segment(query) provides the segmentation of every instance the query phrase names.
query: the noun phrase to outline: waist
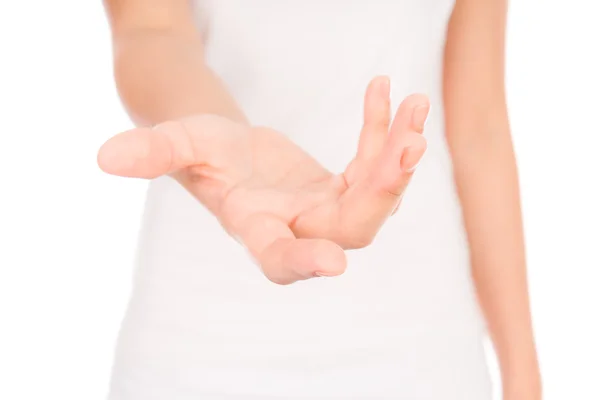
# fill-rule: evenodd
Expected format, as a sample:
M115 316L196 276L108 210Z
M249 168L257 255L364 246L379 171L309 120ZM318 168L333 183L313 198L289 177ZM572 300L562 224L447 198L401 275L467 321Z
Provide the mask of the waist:
M136 384L153 394L160 393L161 389L171 393L169 398L185 399L184 393L204 394L204 398L249 399L251 395L278 398L357 398L369 399L386 398L411 398L430 389L432 382L455 391L459 382L462 390L485 384L486 367L481 334L467 329L436 331L396 335L383 331L379 331L379 340L360 341L355 339L352 348L341 346L342 336L336 340L321 329L321 340L309 344L289 343L284 347L275 343L258 346L247 341L234 347L225 339L219 342L206 342L195 336L186 337L181 335L159 336L158 331L145 328L142 339L129 344L122 342L119 362L124 371L136 371L134 376L119 376L132 385ZM350 330L346 336L355 337ZM181 393L177 396L173 396L178 389ZM442 391L439 396L449 394Z

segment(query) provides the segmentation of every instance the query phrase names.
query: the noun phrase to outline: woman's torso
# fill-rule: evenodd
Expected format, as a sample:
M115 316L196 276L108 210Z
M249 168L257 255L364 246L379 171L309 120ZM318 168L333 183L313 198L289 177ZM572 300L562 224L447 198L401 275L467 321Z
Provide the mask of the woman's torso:
M309 280L288 286L278 286L265 279L240 246L223 232L219 224L196 200L169 178L160 178L150 184L140 241L133 294L121 333L113 380L113 393L146 389L145 398L167 399L239 399L299 396L433 399L437 389L445 392L445 399L486 399L488 386L480 342L483 329L470 276L467 246L452 178L451 164L445 143L441 95L442 52L452 0L297 1L293 0L214 0L196 2L200 28L205 32L207 62L222 78L254 124L270 126L284 132L334 172L341 172L355 152L362 120L362 101L368 80L383 73L391 77L393 106L413 91L429 94L433 106L425 132L430 146L397 213L387 222L371 247L348 252L348 270L342 277Z

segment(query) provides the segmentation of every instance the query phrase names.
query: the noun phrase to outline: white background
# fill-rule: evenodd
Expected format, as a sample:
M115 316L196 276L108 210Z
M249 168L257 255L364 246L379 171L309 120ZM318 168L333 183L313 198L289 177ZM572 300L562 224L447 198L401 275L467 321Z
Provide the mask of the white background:
M132 263L145 186L143 181L124 180L103 175L95 165L96 149L111 135L131 126L113 89L109 35L100 1L33 0L0 2L0 399L103 399L106 393L114 343L128 297ZM518 0L512 2L509 30L507 82L514 138L520 168L534 318L547 399L600 399L600 159L600 9L595 1Z

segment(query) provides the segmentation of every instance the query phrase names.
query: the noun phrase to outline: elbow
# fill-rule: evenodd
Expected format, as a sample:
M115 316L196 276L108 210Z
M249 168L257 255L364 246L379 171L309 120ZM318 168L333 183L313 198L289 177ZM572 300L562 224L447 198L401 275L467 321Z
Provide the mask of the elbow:
M498 140L503 141L510 136L510 129L509 118L505 104L463 103L464 104L447 106L445 114L446 114L445 133L446 139L452 151L458 151L464 148L487 146L494 145Z
M495 157L498 153L512 152L512 140L508 117L504 110L495 108L487 109L478 109L474 107L471 112L465 112L461 115L455 115L447 118L445 134L451 156L455 165L459 163L473 165Z

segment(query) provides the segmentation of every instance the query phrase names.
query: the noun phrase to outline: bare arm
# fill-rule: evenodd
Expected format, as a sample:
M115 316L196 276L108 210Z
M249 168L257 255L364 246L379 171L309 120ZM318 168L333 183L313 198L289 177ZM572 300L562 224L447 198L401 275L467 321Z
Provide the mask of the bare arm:
M504 70L505 31L507 7L507 0L457 0L449 25L445 56L444 95L447 124L447 137L452 156L456 183L462 206L471 253L472 271L480 301L500 363L506 399L540 399L541 393L538 366L531 321L528 294L518 178L505 101Z
M131 118L139 125L153 124L194 114L217 114L239 122L246 122L246 118L219 78L205 65L202 39L195 26L190 0L104 0L112 31L114 55L115 78L120 96Z
M239 107L218 78L204 63L202 40L195 29L190 0L105 0L114 38L116 80L121 97L133 119L140 125L153 124L152 129L144 127L123 132L109 139L98 151L98 164L103 171L115 175L150 179L167 175L173 177L217 218L226 232L244 245L268 279L280 285L320 276L333 276L343 273L346 263L344 249L367 246L398 204L426 147L422 132L429 108L427 96L416 94L405 98L392 119L389 101L389 80L384 77L375 77L365 92L364 125L360 135L356 156L342 174L333 174L283 134L267 127L250 126Z

